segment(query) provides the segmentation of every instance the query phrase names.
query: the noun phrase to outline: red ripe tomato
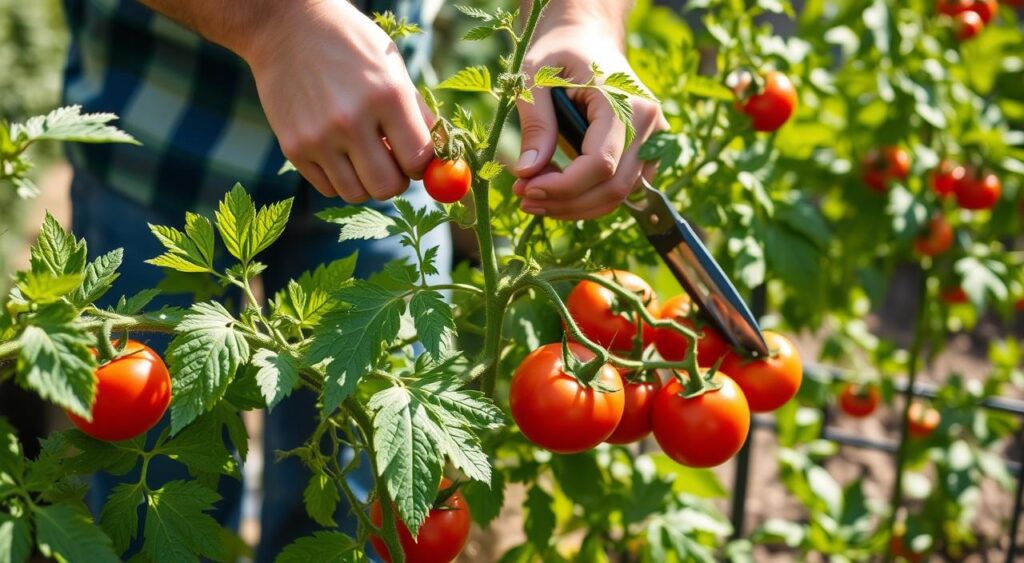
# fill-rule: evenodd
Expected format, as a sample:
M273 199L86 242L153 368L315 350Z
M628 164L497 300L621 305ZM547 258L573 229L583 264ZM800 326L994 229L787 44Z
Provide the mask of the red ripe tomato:
M934 192L940 196L945 197L953 194L956 183L964 178L966 171L964 167L947 160L943 160L937 168L931 172L930 177L931 186Z
M915 240L914 247L916 252L924 256L937 256L947 251L952 246L954 237L953 229L942 214L936 214L930 221L927 226L925 231Z
M910 436L920 439L924 439L930 436L938 426L941 420L940 414L936 409L929 407L925 407L920 403L913 403L909 409L907 422Z
M940 301L947 304L960 304L967 303L969 299L962 287L957 286L944 289L940 292Z
M784 336L770 331L765 331L764 336L771 353L769 358L749 360L734 353L727 354L721 366L721 370L730 376L741 389L752 412L770 412L777 409L793 398L799 389L802 381L802 363L798 352L792 342Z
M578 453L592 448L608 438L617 427L623 416L625 397L619 372L609 365L602 366L597 376L599 383L615 392L603 392L583 385L574 377L563 372L561 343L543 345L529 354L519 365L512 377L509 402L512 416L523 434L531 441L541 447L557 453ZM594 353L577 343L569 343L569 349L574 356L584 362L594 358Z
M750 425L750 411L742 391L731 378L722 373L716 373L715 380L721 384L721 388L692 398L685 398L680 395L684 388L675 377L663 387L656 397L653 412L653 431L658 444L669 457L682 465L705 468L722 464L738 452L746 440Z
M698 335L697 355L698 365L702 367L710 367L729 351L729 347L723 336L709 326L703 326ZM679 361L683 360L688 349L689 341L686 337L673 330L665 328L661 328L654 331L654 344L660 355L665 359L671 361ZM690 299L686 294L680 294L666 301L658 316L662 319L673 319L677 322L691 329L696 330L694 322L687 317L692 307Z
M878 192L885 192L888 188L890 182L896 180L905 180L908 176L911 164L909 155L906 151L894 146L888 146L878 150L872 150L865 157L863 161L863 182L872 190Z
M165 413L171 398L171 380L166 366L158 354L146 345L130 339L122 355L99 367L94 373L96 380L96 394L92 409L92 420L88 421L70 412L67 413L73 424L83 432L96 439L108 441L117 441L130 439L146 432L158 423Z
M990 23L998 13L998 5L996 0L975 0L968 9L978 14L984 24Z
M742 111L752 118L752 126L756 131L767 132L776 131L789 119L796 109L798 98L794 85L786 75L777 71L770 71L764 77L764 88L759 92L749 97L742 105Z
M991 209L998 201L1001 194L1001 182L995 174L989 173L979 173L973 169L968 169L964 178L955 184L955 193L958 205L963 209L974 210Z
M614 292L592 281L584 280L578 283L569 294L566 304L571 315L585 336L609 350L618 351L629 351L633 349L637 326L641 325L643 348L647 347L653 338L653 329L642 321L639 313L631 313L632 304L620 299ZM647 282L631 272L619 270L605 270L596 274L617 283L628 291L639 295L652 315L657 315L659 309L655 294Z
M966 41L978 35L984 29L984 23L981 17L975 11L965 11L957 14L953 18L953 27L955 36L958 41Z
M446 161L435 158L427 166L423 180L426 189L429 195L439 202L449 204L459 201L465 196L471 187L472 173L469 166L464 160Z
M860 385L848 383L843 388L839 396L839 405L841 410L848 415L857 418L862 418L867 416L875 411L880 402L880 393L877 387L873 385Z
M447 563L456 559L461 552L468 538L471 522L469 508L461 492L457 491L444 501L444 506L431 509L414 539L406 525L400 520L396 521L400 543L408 563ZM370 538L376 551L385 562L390 563L392 560L383 539L372 534ZM381 527L383 520L383 513L379 500L371 504L370 517L372 524ZM440 487L440 491L450 487L452 482L443 477Z
M652 426L652 411L654 399L662 386L660 379L654 374L646 381L629 382L623 374L624 398L624 408L621 420L611 435L605 441L612 444L628 444L641 440L651 432Z
M938 0L937 5L937 11L942 14L952 17L965 11L971 10L976 0Z

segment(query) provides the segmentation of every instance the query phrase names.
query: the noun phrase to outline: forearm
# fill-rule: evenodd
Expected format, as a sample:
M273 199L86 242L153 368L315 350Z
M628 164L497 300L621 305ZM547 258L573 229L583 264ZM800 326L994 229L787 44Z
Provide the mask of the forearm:
M267 25L282 25L285 20L290 20L294 14L309 10L323 0L139 0L142 4L198 33L210 41L221 45L246 59Z
M590 25L600 26L624 48L625 22L633 6L633 0L553 0L547 6L538 27L538 33L543 33L550 29L563 26ZM528 13L532 4L532 0L520 0L520 10L523 14Z

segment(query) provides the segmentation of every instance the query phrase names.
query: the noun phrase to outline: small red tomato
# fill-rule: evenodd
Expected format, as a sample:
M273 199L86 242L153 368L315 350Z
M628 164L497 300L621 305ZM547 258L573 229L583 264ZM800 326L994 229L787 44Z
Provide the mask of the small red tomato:
M940 413L935 409L931 407L926 407L919 403L913 403L910 408L908 414L908 429L910 436L919 439L924 439L929 437L938 426L941 420Z
M405 560L410 563L447 563L456 559L464 547L469 535L471 522L469 508L461 492L457 491L443 502L444 506L431 509L414 539L406 525L400 520L396 520L400 544L405 555ZM371 542L378 554L385 562L390 563L392 559L383 539L374 535L370 535ZM374 525L380 527L383 522L383 512L379 501L374 501L370 510L370 519ZM446 478L442 478L439 490L447 489L452 483Z
M952 287L941 290L940 295L940 301L947 304L960 304L967 303L969 299L962 287L956 286L958 287Z
M557 453L578 453L592 448L608 438L620 423L624 410L625 398L620 374L610 365L602 365L596 377L601 386L614 391L608 392L585 386L573 376L565 373L560 342L539 347L523 359L512 377L509 393L509 404L512 416L524 436L536 445ZM568 343L570 352L582 362L590 361L595 355L579 343Z
M675 377L661 389L655 400L653 414L653 431L658 444L669 457L682 465L705 468L720 465L732 457L741 449L748 435L750 424L750 410L742 391L730 377L720 372L714 376L722 388L690 398L681 397L683 387Z
M459 201L467 194L471 186L472 176L471 170L467 163L463 160L445 161L435 157L428 165L424 175L423 182L428 194L439 202L449 204Z
M952 17L965 11L971 10L976 0L938 0L937 5L937 11L942 14Z
M996 0L975 0L969 9L978 14L984 24L989 24L998 13L998 5Z
M697 357L698 365L702 367L711 367L723 356L728 352L729 348L723 336L709 326L703 325L698 333ZM661 328L654 331L654 344L660 355L665 359L671 361L679 361L683 360L688 349L689 341L686 337L673 330L665 328ZM677 295L665 302L658 316L662 319L673 319L680 324L693 330L697 330L694 323L688 316L691 312L692 304L690 299L685 293Z
M764 331L764 337L771 354L768 358L749 360L734 353L727 353L720 369L730 376L742 390L751 411L757 413L775 411L795 396L802 382L802 363L798 352L792 342L784 336L770 331Z
M756 131L765 132L771 132L780 128L793 114L797 106L798 98L795 87L786 75L777 71L770 71L764 77L764 86L762 90L750 96L742 105L742 111L752 118L752 126Z
M839 405L841 410L848 415L857 418L862 418L867 416L875 411L880 402L880 393L877 387L873 385L860 385L848 383L843 388L839 396Z
M642 344L645 349L653 338L653 331L647 323L643 322L639 313L628 314L632 311L632 303L622 299L612 291L590 280L583 280L578 283L570 293L566 301L566 305L571 315L585 336L610 350L622 352L633 350L638 325L640 325ZM604 270L596 274L619 284L628 291L638 295L652 315L657 315L659 308L653 289L640 277L630 272L621 270Z
M966 172L965 177L955 185L955 193L958 205L963 209L974 210L990 209L995 206L1001 196L1001 182L996 174L988 173L980 173L970 167Z
M907 178L911 165L910 158L907 152L895 146L888 146L878 150L872 150L863 158L863 182L872 190L878 192L885 192L888 188L891 181L901 181Z
M122 355L98 367L94 373L96 381L96 394L92 409L92 420L88 421L70 412L66 413L74 425L88 435L99 440L116 441L131 439L146 432L158 423L166 411L171 399L171 380L165 364L158 354L146 345L133 340L129 340Z
M964 167L947 160L943 160L937 168L930 173L930 183L933 190L939 196L945 197L953 194L957 182L963 179L966 172Z
M915 240L914 247L917 253L926 256L934 257L947 251L952 246L954 237L953 229L942 214L936 214L927 225L925 231Z
M966 41L978 35L984 29L984 23L979 15L973 11L966 11L958 14L953 17L953 27L955 36L958 41Z
M662 385L657 376L652 374L649 380L631 382L623 375L624 393L624 408L621 420L613 433L605 441L612 444L628 444L641 440L651 432L653 402Z

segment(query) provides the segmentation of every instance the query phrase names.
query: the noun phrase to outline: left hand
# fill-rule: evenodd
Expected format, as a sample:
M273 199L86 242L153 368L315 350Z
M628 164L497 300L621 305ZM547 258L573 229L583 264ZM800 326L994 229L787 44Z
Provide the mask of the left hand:
M590 124L583 142L582 153L563 171L551 164L557 141L557 125L549 90L538 88L534 90L534 103L517 102L522 131L521 155L513 171L518 178L513 187L514 193L522 198L521 209L526 212L564 220L592 219L610 213L628 196L643 175L652 176L655 165L638 160L639 147L655 132L667 129L668 125L657 102L632 97L633 122L637 135L628 147L624 146L626 126L618 121L606 99L592 88L567 89L568 94L586 116ZM617 71L635 76L624 54L621 25L600 20L567 22L564 18L553 18L553 23L548 23L545 16L537 27L537 35L524 61L524 71L529 76L544 65L564 68L562 75L574 82L581 83L590 80L592 61L606 76Z

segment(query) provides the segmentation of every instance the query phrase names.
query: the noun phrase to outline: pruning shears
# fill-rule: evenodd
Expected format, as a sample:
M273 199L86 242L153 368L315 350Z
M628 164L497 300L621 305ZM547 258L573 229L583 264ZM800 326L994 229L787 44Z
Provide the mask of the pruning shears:
M705 319L725 337L731 345L758 357L769 357L769 350L759 326L744 300L692 228L677 212L664 194L652 187L645 178L641 178L635 189L622 204L632 216L651 244L690 297L698 306ZM574 158L580 154L585 134L589 124L563 88L552 88L551 92L560 135L562 151Z

